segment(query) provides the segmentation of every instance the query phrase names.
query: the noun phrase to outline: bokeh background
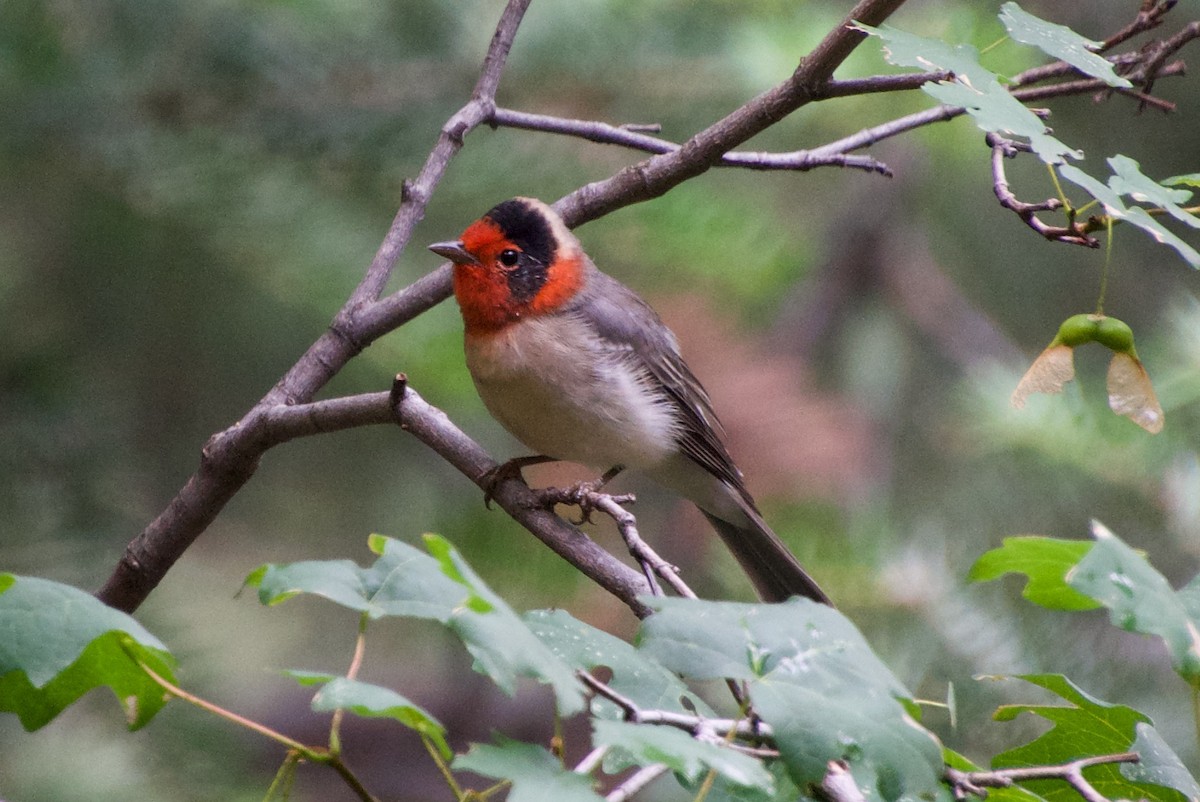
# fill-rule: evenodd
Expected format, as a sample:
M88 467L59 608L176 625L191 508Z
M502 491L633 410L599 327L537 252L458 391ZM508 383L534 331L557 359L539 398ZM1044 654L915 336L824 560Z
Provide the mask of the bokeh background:
M1100 614L1064 616L1023 604L1015 580L974 587L964 580L972 560L1010 534L1084 538L1094 517L1143 550L1177 584L1192 578L1200 551L1199 379L1200 313L1195 272L1137 231L1117 231L1106 310L1130 323L1168 416L1156 438L1106 411L1101 348L1079 352L1080 379L1065 396L1010 410L1007 395L1065 316L1094 309L1103 254L1044 243L994 202L983 135L961 118L870 149L897 172L893 179L837 168L795 175L714 170L653 202L620 211L578 232L595 261L649 298L678 333L689 361L713 393L735 453L771 521L909 687L926 699L956 698L956 724L934 707L925 719L954 747L982 760L1037 730L987 719L995 703L1033 694L1018 683L976 682L975 674L1064 671L1093 695L1143 709L1193 767L1197 758L1187 693L1157 643L1114 631ZM467 97L502 4L496 0L296 0L4 0L0 15L0 569L99 588L129 540L162 509L196 466L200 446L250 407L322 331L368 264L396 208L401 180L416 173L443 122ZM556 606L625 637L636 629L632 617L498 512L485 512L478 490L399 429L379 427L294 442L270 452L254 477L138 613L177 654L185 687L317 744L327 724L279 668L345 671L354 639L354 614L306 599L267 611L238 587L259 563L347 557L367 562L366 535L443 533L517 609ZM779 81L843 13L848 3L643 0L535 0L514 46L499 102L523 110L621 123L657 123L679 141ZM282 756L277 747L178 703L131 735L111 699L95 694L35 735L0 719L0 798L13 801L260 799ZM641 157L617 148L537 133L479 129L452 165L393 281L397 289L437 264L422 244L450 237L497 201L519 193L551 200ZM471 673L464 649L432 625L387 621L371 630L363 679L390 685L441 717L458 749L495 731L544 740L552 729L544 694L529 686L511 700ZM522 452L485 414L463 366L458 310L446 303L368 348L324 395L384 390L397 371L501 459ZM1140 113L1128 99L1054 101L1057 136L1087 151L1086 169L1104 176L1103 157L1124 151L1154 177L1200 171L1200 83L1174 78L1156 88L1180 110ZM695 512L634 481L642 529L705 595L750 599L749 588ZM370 786L389 799L450 798L413 735L387 723L349 722L345 749ZM818 145L932 103L917 92L813 104L751 143L754 149L790 150ZM897 27L984 47L1003 37L995 4L922 0L892 18ZM1098 39L1134 16L1138 2L1024 5ZM351 798L329 771L302 769L294 799ZM1043 167L1011 165L1017 195L1033 201L1054 194ZM985 63L1004 74L1038 63L1036 53L1008 42L989 52ZM868 42L838 75L865 75L890 70ZM553 467L530 478L557 483L582 474ZM610 527L595 536L617 549Z

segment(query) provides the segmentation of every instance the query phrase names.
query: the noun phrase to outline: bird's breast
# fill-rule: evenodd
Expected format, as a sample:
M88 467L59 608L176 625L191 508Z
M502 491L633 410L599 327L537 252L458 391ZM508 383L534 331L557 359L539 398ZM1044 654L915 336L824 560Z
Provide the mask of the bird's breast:
M604 469L620 464L645 470L659 465L677 452L678 413L666 394L632 352L621 352L604 343L582 318L567 314L528 318L494 333L466 337L466 362L482 399L493 416L524 445L540 454Z

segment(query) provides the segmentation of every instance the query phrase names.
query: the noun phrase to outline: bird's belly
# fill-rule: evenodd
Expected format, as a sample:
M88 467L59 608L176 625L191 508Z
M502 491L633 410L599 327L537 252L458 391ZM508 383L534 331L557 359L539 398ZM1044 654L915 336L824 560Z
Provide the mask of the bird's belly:
M583 325L570 320L530 319L499 333L467 339L467 363L479 393L490 413L517 439L537 453L603 470L618 464L645 470L661 464L676 452L677 416L667 399L626 360L600 355L588 349L595 336Z

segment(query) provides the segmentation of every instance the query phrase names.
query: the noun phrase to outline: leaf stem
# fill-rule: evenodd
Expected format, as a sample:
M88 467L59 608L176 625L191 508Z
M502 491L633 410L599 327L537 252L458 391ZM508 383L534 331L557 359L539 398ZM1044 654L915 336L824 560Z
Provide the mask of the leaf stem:
M131 654L131 656L146 675L171 695L224 719L264 736L288 748L297 758L331 766L363 802L378 802L375 798L342 760L339 755L320 747L310 747L264 725L235 713L189 692L160 676L144 662Z
M172 683L159 675L144 662L134 657L135 661L147 676L171 695L224 719L271 739L297 753L302 758L320 762L327 762L330 754L323 749L309 747L277 731L250 719L244 717L195 695Z
M368 614L364 611L360 616L355 646L351 662L347 670L346 677L351 680L355 679L361 667L365 651L365 639L366 629L370 619ZM338 755L341 753L340 729L344 714L344 708L337 708L333 713L330 730L329 743L330 754Z
M436 745L425 734L420 733L421 741L456 799L461 802L465 799L465 793L454 777L449 767L443 759Z

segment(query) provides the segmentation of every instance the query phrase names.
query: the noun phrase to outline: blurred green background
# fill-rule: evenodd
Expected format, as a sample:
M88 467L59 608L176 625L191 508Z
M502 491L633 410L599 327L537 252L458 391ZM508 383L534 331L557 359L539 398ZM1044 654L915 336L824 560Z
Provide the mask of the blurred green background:
M1167 413L1166 431L1152 438L1106 409L1100 348L1079 352L1080 379L1063 398L1036 399L1020 414L1007 405L1017 378L1066 316L1094 308L1103 254L1044 243L994 202L983 135L963 118L872 147L896 178L832 169L799 175L715 170L651 203L625 209L578 231L595 261L648 297L680 335L686 357L713 393L736 455L770 520L911 689L936 701L953 682L958 724L934 708L926 719L951 745L982 761L1031 731L988 721L991 706L1027 690L971 680L978 673L1063 671L1096 696L1143 709L1191 765L1197 756L1187 696L1157 643L1113 631L1102 614L1063 616L1021 602L1016 581L969 587L963 578L975 557L1013 533L1085 538L1093 516L1141 549L1177 584L1192 578L1200 551L1199 311L1196 274L1138 231L1117 232L1106 311L1129 322ZM99 588L129 540L164 507L194 469L206 438L238 419L322 332L369 262L397 207L401 180L417 172L445 119L467 99L502 4L494 0L366 2L362 0L4 0L0 15L0 569ZM632 617L498 512L486 512L475 487L398 429L373 428L295 442L269 452L258 472L138 613L179 657L185 687L317 744L327 723L278 668L345 671L355 634L352 614L304 599L269 611L237 588L261 562L349 557L366 563L368 532L415 540L426 530L445 534L518 609L556 605L622 636L634 632ZM616 123L662 123L664 136L681 140L787 76L848 3L646 0L535 0L517 39L499 94L503 106ZM113 700L96 695L31 736L0 719L0 797L9 801L259 799L282 755L276 747L176 703L142 732L127 734ZM621 149L536 133L479 129L453 163L393 281L397 289L438 264L422 245L453 236L494 203L518 193L550 200L641 158ZM526 740L549 737L547 698L534 687L509 700L471 673L464 650L431 626L382 623L370 633L364 679L390 685L441 717L458 749L497 730ZM483 411L463 366L458 310L446 303L368 348L324 395L384 390L397 371L501 459L522 452ZM1054 101L1055 134L1086 151L1085 169L1104 176L1103 157L1124 151L1154 177L1200 171L1200 83L1174 79L1156 89L1181 107L1175 115L1140 113L1128 99ZM696 513L633 481L642 529L704 594L749 599L749 588ZM388 798L449 798L414 736L388 724L351 722L345 749L370 786ZM852 98L810 106L751 143L753 150L808 148L932 104L922 93ZM1001 38L997 3L928 2L913 2L891 21L908 30L983 47ZM1137 1L1099 4L1025 3L1025 8L1100 39L1134 16ZM351 798L330 771L302 769L295 799ZM1020 162L1010 169L1018 196L1034 201L1054 194L1043 168ZM1008 42L990 52L984 63L1007 75L1039 62L1034 52ZM838 76L890 71L869 41ZM530 477L551 483L582 475L553 467ZM617 549L611 527L595 535Z

